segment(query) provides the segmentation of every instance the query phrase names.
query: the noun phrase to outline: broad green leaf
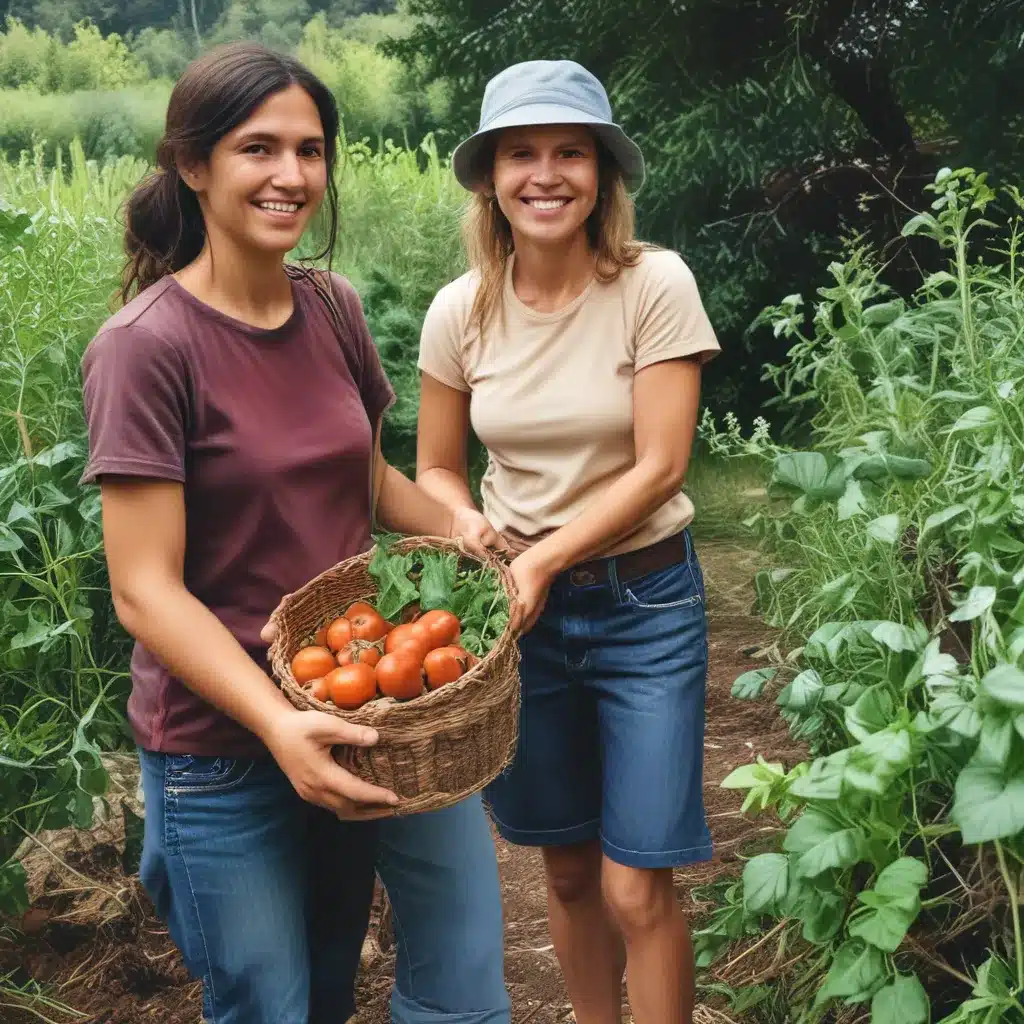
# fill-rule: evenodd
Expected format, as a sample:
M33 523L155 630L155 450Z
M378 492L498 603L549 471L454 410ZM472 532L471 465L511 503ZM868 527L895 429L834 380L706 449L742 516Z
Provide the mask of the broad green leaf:
M419 604L424 612L436 609L450 609L458 570L458 559L455 554L444 552L430 552L423 555L423 568L419 583Z
M960 416L950 429L948 433L954 433L974 431L992 424L999 418L993 409L987 406L975 406Z
M760 697L766 684L777 674L777 668L754 669L744 673L735 680L732 687L731 694L734 698L745 700L752 700Z
M804 902L800 909L800 916L803 921L802 935L805 940L814 944L823 944L831 940L838 934L846 912L847 901L843 893L814 891Z
M972 587L966 598L949 616L951 621L970 621L976 619L990 610L995 603L997 592L994 586L980 585Z
M806 712L812 710L820 699L823 691L824 685L818 673L811 668L802 672L783 688L776 700L777 704L789 711Z
M833 868L847 868L863 859L866 847L864 833L860 828L850 827L833 816L818 808L808 807L789 829L783 844L785 851L798 855L795 865L797 875L805 877L813 877Z
M920 479L928 477L932 471L932 465L925 460L879 453L873 455L861 462L855 471L855 476L859 479L866 479L879 481L891 476L897 479Z
M62 442L35 455L33 461L38 465L50 467L78 457L81 453L81 448L76 442Z
M885 976L885 960L881 951L860 939L854 938L843 943L836 953L827 976L815 999L815 1006L820 1007L833 998L850 998L872 990Z
M1016 711L1024 711L1024 672L1014 665L1000 664L989 671L980 682L980 690L998 704Z
M895 707L891 693L883 684L876 684L863 692L854 705L845 709L845 724L848 731L859 741L863 741L872 734L886 728L890 723L895 712Z
M937 637L930 641L925 651L922 669L923 674L927 677L938 676L956 676L959 670L959 666L956 660L952 655L940 651L940 641Z
M750 763L737 766L720 784L720 788L743 790L762 784L763 780L759 776L757 763Z
M882 543L891 545L896 543L900 534L900 523L899 516L895 514L890 514L875 519L868 523L865 528L869 537Z
M865 323L877 327L888 325L898 318L904 311L905 305L903 299L894 299L866 307L861 311Z
M845 489L837 504L838 520L845 521L850 519L865 509L867 500L859 481L852 477L847 479Z
M743 898L745 910L750 914L772 913L784 899L788 890L789 860L784 854L774 853L766 853L754 857L745 864L743 875Z
M932 214L921 213L912 217L906 222L901 230L901 234L905 237L918 234L925 234L937 237L941 235L941 229L938 221Z
M8 553L20 550L25 546L23 542L17 533L0 523L0 553Z
M1012 715L1001 708L991 708L983 715L976 757L978 761L995 766L1003 766L1009 759L1012 746L1014 728Z
M932 532L949 522L960 517L971 510L968 506L961 504L954 504L938 512L929 515L925 522L921 532L922 539Z
M961 830L964 842L974 844L1012 837L1024 831L1024 773L1019 772L1010 778L1001 767L972 761L961 772L955 784L955 798L950 817Z
M921 646L915 633L908 627L896 622L880 622L871 630L871 637L891 650L896 653L919 650Z
M885 867L879 874L874 886L875 890L888 898L897 899L903 896L914 896L928 881L928 868L922 861L913 857L900 857Z
M827 457L819 452L788 452L776 457L771 483L798 491L811 499L832 500L839 498L845 490L845 472L841 462L830 466Z
M929 1002L927 994L916 974L902 975L876 992L872 1000L871 1009L871 1024L926 1024L929 1018Z
M973 701L968 701L955 691L944 691L937 694L930 704L929 715L935 723L967 739L974 739L979 735L981 728L981 717L975 706Z

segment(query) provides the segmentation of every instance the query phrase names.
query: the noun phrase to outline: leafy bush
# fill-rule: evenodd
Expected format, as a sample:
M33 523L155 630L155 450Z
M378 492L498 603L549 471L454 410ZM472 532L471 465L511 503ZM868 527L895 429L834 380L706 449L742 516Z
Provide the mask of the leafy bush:
M121 155L151 157L162 132L169 89L162 83L149 83L141 87L103 92L88 91L66 94L42 94L26 89L0 90L0 104L5 114L0 121L0 152L15 160L24 152L31 152L40 144L51 162L59 149L67 150L76 137L80 140L88 157L96 159L115 158Z
M761 608L795 648L781 664L739 677L733 696L757 700L769 687L794 736L806 741L814 759L791 768L759 761L734 771L722 785L746 791L745 810L773 811L786 826L780 846L747 860L742 879L696 939L706 965L724 945L773 921L780 949L807 951L782 982L803 1019L816 1019L835 1005L870 1007L873 1024L920 1024L943 1015L948 1024L1024 1022L1024 952L1018 905L1024 850L1024 491L1024 289L1019 270L1024 197L1012 188L1002 197L1015 209L1004 230L986 217L999 200L982 176L967 169L937 174L932 210L911 218L902 233L929 239L949 256L948 268L927 275L911 300L896 298L878 282L879 265L863 250L828 268L833 283L820 289L808 334L801 297L792 295L763 315L776 334L794 342L785 365L768 369L787 407L813 410L813 450L785 450L772 442L763 423L745 442L733 417L722 434L707 417L702 431L714 450L760 456L770 465L774 508L751 519L776 564L756 579ZM987 254L974 240L986 230L991 240Z
M104 37L94 25L85 21L74 26L74 39L65 46L38 28L30 31L20 21L8 18L6 32L0 34L0 88L14 88L24 86L46 93L66 93L84 90L115 90L142 83L148 78L147 68L129 49L122 39L114 33Z

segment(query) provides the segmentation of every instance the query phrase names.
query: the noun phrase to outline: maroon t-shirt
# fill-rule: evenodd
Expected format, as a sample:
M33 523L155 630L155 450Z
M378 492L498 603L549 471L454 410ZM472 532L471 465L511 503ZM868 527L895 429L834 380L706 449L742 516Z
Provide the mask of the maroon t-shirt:
M339 561L369 549L372 427L395 397L369 333L358 296L346 279L332 274L333 290L349 328L340 340L329 313L309 282L293 281L294 313L277 329L254 328L204 304L169 276L145 290L105 323L83 355L84 401L91 450L82 483L113 474L181 481L184 487L186 517L185 586L223 622L262 669L269 669L259 632L282 597ZM138 643L131 661L132 684L127 713L137 744L154 751L246 757L267 754L257 736L194 694Z

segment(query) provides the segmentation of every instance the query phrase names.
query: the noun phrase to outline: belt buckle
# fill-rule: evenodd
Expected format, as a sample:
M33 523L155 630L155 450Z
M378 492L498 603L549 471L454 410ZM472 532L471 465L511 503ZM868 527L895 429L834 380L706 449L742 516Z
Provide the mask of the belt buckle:
M570 572L570 582L576 586L587 586L592 585L597 582L597 577L592 571L583 569L575 569Z

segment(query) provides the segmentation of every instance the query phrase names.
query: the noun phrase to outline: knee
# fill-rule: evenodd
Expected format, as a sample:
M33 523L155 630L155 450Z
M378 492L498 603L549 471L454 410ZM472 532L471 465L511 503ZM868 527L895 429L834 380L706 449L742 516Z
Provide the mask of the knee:
M551 848L545 851L545 867L549 892L560 904L571 904L599 896L601 891L601 866L599 849L588 844L584 847Z
M647 932L672 916L677 908L670 869L647 870L606 863L602 876L602 891L604 899L619 927L627 938L632 934Z

